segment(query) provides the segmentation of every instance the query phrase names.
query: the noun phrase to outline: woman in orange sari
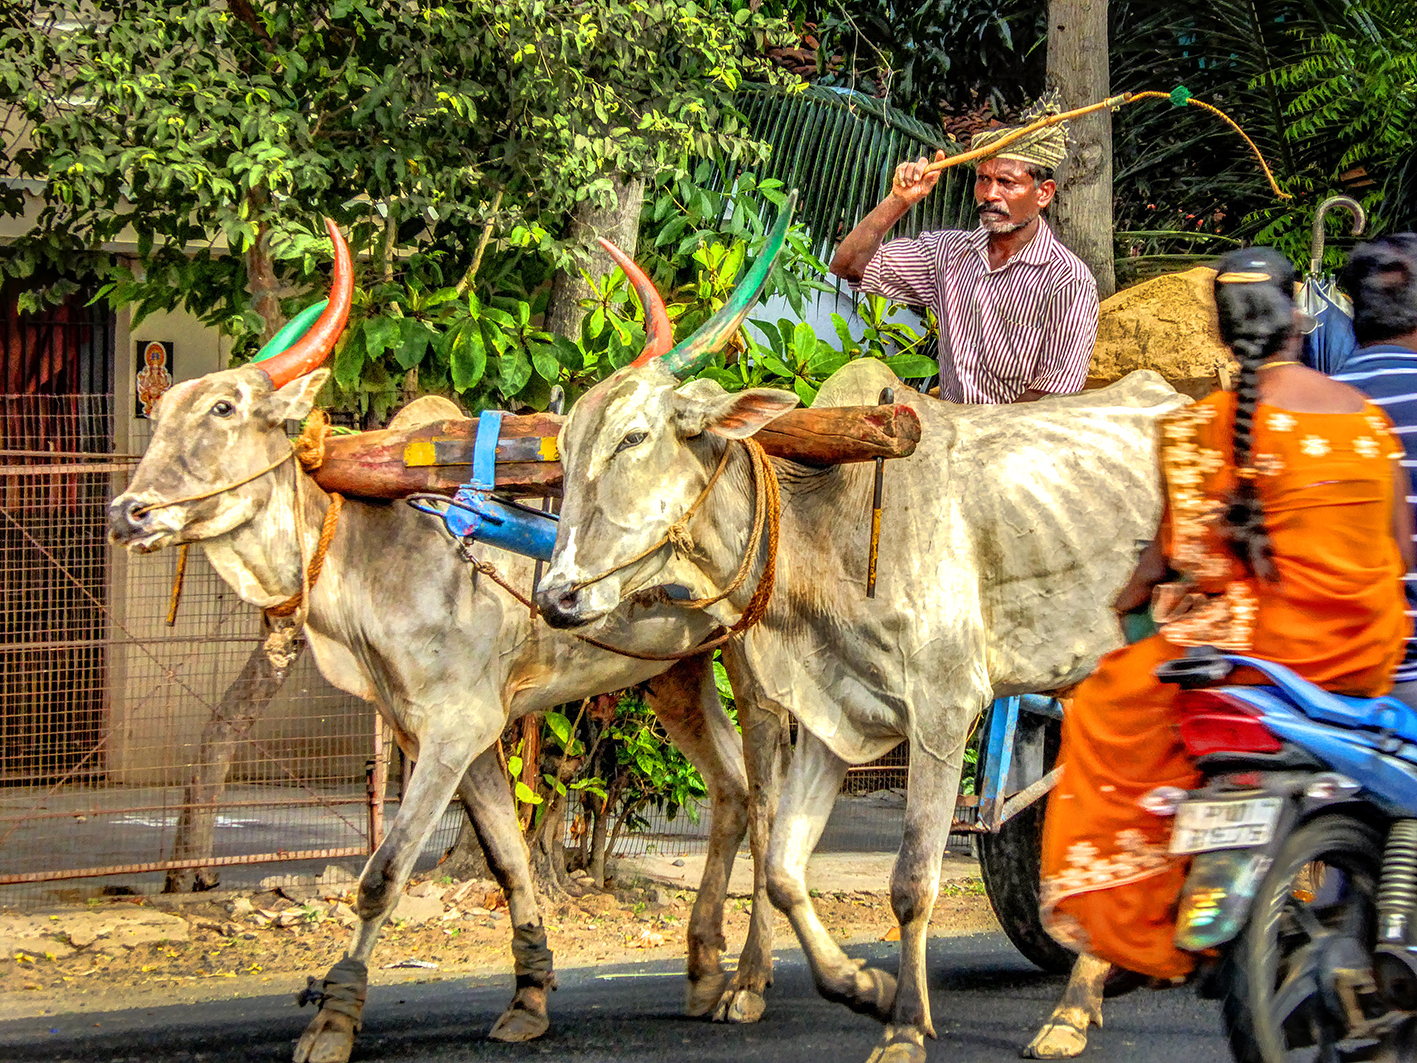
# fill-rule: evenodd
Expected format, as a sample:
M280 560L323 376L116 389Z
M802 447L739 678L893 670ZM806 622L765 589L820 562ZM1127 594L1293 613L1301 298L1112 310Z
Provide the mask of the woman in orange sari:
M1189 861L1167 852L1173 820L1146 812L1139 799L1160 785L1194 789L1201 779L1178 738L1173 704L1179 688L1156 680L1154 670L1193 646L1210 645L1279 662L1327 690L1373 697L1387 692L1408 631L1400 580L1406 566L1398 544L1410 542L1406 474L1395 460L1401 453L1386 415L1354 389L1298 364L1292 266L1271 249L1246 249L1222 258L1214 288L1221 333L1242 367L1235 392L1219 391L1169 416L1163 426L1160 461L1168 503L1160 532L1116 606L1123 613L1150 601L1159 632L1108 655L1077 690L1063 723L1062 778L1049 799L1043 842L1043 920L1052 935L1071 948L1152 977L1176 981L1190 973L1195 959L1173 945L1174 919Z

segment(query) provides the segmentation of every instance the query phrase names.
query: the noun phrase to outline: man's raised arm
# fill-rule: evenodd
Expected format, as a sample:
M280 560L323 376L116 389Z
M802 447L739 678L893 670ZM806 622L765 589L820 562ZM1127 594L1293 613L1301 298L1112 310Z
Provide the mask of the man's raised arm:
M843 239L830 265L831 272L853 284L859 284L866 268L879 250L885 236L908 210L932 191L944 171L924 172L929 161L922 156L918 161L901 163L894 172L891 193ZM935 162L947 158L943 151L936 151Z

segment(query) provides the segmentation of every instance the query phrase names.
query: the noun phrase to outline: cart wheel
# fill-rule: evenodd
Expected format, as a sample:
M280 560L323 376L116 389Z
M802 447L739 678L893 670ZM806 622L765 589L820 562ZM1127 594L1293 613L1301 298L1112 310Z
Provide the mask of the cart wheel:
M985 833L977 835L978 855L985 892L1005 934L1024 957L1045 972L1063 975L1071 970L1078 956L1053 940L1043 927L1040 916L1040 887L1041 853L1044 801L1039 801L1007 822L997 834Z
M1006 822L998 833L976 834L977 850L985 892L1005 934L1025 958L1045 972L1056 974L1068 973L1077 959L1077 955L1053 940L1043 927L1040 915L1041 855L1045 797ZM1045 737L1045 771L1051 770L1060 744L1061 723L1050 720ZM987 734L987 714L980 733Z

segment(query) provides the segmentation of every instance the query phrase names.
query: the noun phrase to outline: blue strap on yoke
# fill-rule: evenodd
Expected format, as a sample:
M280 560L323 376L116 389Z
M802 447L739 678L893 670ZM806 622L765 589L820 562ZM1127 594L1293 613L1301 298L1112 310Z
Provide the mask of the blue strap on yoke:
M441 516L449 532L466 547L478 542L541 560L549 560L554 546L557 523L556 516L492 497L496 484L496 451L504 414L500 411L483 411L479 416L476 436L474 441L471 477L442 508L418 499L411 503L423 511Z

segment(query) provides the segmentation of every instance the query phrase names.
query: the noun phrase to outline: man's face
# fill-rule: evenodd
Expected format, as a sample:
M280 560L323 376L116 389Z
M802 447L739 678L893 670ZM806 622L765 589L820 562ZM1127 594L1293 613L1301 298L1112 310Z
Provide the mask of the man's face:
M981 224L990 234L1002 234L1016 231L1029 225L1051 201L1056 190L1055 182L1048 179L1036 184L1026 164L1017 160L993 158L980 163L976 171L975 196Z

